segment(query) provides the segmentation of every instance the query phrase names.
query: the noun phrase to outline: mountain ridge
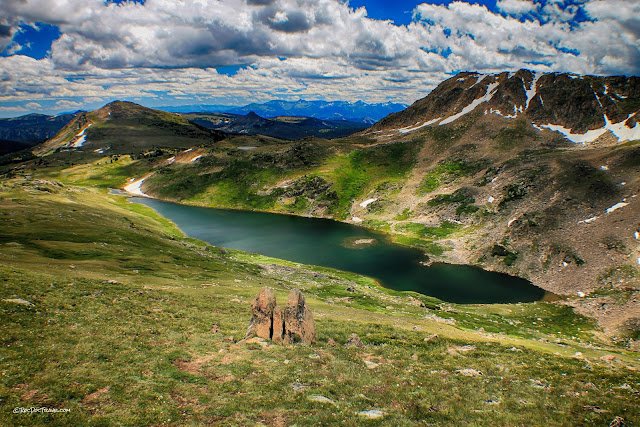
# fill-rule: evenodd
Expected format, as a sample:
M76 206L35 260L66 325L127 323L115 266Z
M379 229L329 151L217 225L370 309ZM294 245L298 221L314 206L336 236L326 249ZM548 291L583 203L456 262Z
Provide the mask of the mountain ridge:
M329 139L344 137L362 130L368 126L364 123L341 120L324 120L311 117L286 117L280 116L266 119L252 111L245 115L238 115L227 113L212 114L202 113L180 114L192 122L210 129L214 129L232 134L255 135L263 135L281 139L294 140L309 137L317 137Z
M39 155L49 154L57 150L88 150L101 154L108 151L112 154L121 154L144 150L157 146L168 147L181 147L205 143L214 143L224 138L224 134L218 131L208 129L190 122L179 115L149 108L128 101L114 101L96 110L79 114L52 138L34 148L33 153Z
M369 104L362 101L351 102L345 101L312 101L300 100L296 101L272 100L264 103L253 103L243 106L204 105L200 104L170 107L156 107L161 110L180 113L211 112L227 113L245 115L252 111L264 118L270 118L282 116L309 117L328 120L343 120L371 124L393 112L406 108L407 104L389 102Z
M626 141L640 138L640 125L637 121L640 111L640 77L614 76L610 77L582 76L566 73L536 73L522 68L516 72L505 72L494 74L482 74L470 72L461 73L444 81L425 97L417 101L405 110L391 114L378 122L362 134L382 133L386 131L411 132L423 126L444 125L455 121L477 109L484 114L491 114L513 119L524 117L538 130L545 129L558 132L571 141L586 144L608 141Z

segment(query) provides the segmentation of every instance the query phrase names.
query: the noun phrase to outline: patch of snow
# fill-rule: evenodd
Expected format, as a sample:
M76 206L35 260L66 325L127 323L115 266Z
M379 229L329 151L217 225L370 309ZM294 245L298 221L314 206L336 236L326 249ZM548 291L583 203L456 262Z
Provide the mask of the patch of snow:
M640 240L640 233L637 231L635 231L634 234L634 236L636 240Z
M189 149L185 150L184 149L183 153L187 153L192 151L194 149L192 148Z
M371 198L373 199L369 199L361 203L360 204L361 207L365 208L370 204L378 200L376 199L378 198Z
M560 264L564 267L565 267L569 264L568 263L564 261Z
M174 156L172 157L168 159L167 158L168 164L171 164L175 162L175 158L177 157Z
M620 185L622 186L626 185L626 182L621 182Z
M203 158L203 155L199 155L195 157L190 160L190 162L194 162L201 158L202 156Z
M515 222L517 218L513 217L515 218L510 219L508 222L507 227L510 227L511 226L513 222Z
M553 125L550 123L547 125L540 125L543 127L554 131L559 132L565 136L570 141L583 144L587 142L592 142L604 135L607 130L603 128L599 129L589 130L585 133L572 133L571 130L559 125Z
M489 196L487 200L488 203L493 203L495 200L493 196Z
M590 130L583 134L575 134L571 132L571 130L559 125L548 124L540 126L562 134L568 139L575 143L585 143L592 142L601 136L607 131L603 128L600 129Z
M607 209L606 212L608 214L613 212L619 209L628 205L628 203L622 202L620 202Z
M500 82L495 82L488 85L485 95L472 101L471 103L462 109L462 111L441 121L438 125L442 125L450 123L467 114L472 111L478 106L482 103L487 102L492 98L499 83Z
M503 117L513 119L517 118L517 108L516 110L514 106L515 112L515 114L513 115L506 115L504 114L499 110L490 109L489 113L491 113L499 115Z
M356 217L352 217L351 220L352 222L357 223L361 223L364 221L360 218Z
M254 146L240 146L236 148L239 148L237 149L244 150L252 150L258 148Z
M581 223L590 223L595 221L600 217L596 216L594 216L587 219L578 222Z
M600 169L605 171L609 170L608 166L604 165L603 165L599 167L601 168Z
M543 129L537 125L533 123L532 122L532 126L536 129L540 131L543 131Z
M572 74L568 75L569 78L574 79L580 79L581 77L577 75L570 75Z
M640 123L636 122L635 126L633 128L629 128L625 123L632 117L637 113L631 113L627 118L618 123L612 124L609 120L605 113L604 117L606 122L605 129L609 130L617 137L619 141L628 141L633 140L640 139Z
M587 295L586 294L580 291L577 292L578 297L583 298Z
M538 80L542 75L542 73L534 73L534 78L531 84L530 89L525 91L527 97L525 106L525 110L529 108L528 107L531 101L535 96L537 92L537 84Z
M637 260L637 261L640 266L640 256Z
M627 118L618 123L611 123L606 114L604 115L605 125L604 127L598 129L590 130L583 134L574 134L571 130L559 125L548 124L541 126L561 133L568 139L576 143L586 143L594 141L608 131L612 133L617 138L619 142L640 139L640 123L636 123L634 127L630 128L624 123L637 113L632 113Z
M75 138L79 138L70 146L74 148L79 148L83 146L83 145L86 141L86 137L85 132L92 124L89 124L89 125L82 129L82 131L77 134Z
M399 129L398 128L398 132L405 134L433 124L442 119L439 117L426 122L425 122L420 125L412 127L407 127Z
M607 95L609 87L608 89L608 85L605 84L604 86L604 90L603 94L606 95Z
M124 187L124 190L129 193L132 194L144 197L152 197L142 192L141 187L142 183L151 175L147 175L147 176L137 180L134 179L131 183Z
M465 81L465 78L459 78L455 81Z
M71 147L75 148L79 148L83 146L83 145L86 141L86 135L82 135L81 137L74 142L71 146Z

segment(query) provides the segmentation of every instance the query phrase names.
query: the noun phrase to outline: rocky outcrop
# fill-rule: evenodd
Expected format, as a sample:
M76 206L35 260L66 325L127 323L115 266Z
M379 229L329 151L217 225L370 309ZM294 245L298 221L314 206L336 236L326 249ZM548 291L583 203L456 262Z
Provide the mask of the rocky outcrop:
M304 295L297 289L292 289L289 295L287 305L284 312L284 341L287 343L292 343L299 339L306 344L310 344L316 340L316 332L313 317L305 301Z
M306 304L305 297L299 289L291 290L288 299L287 306L283 309L277 305L276 298L272 290L264 287L252 302L252 314L246 338L256 336L272 340L277 343L289 344L299 342L310 344L316 341L316 331L312 313Z
M273 292L270 288L263 288L255 299L254 298L251 304L252 310L252 316L247 333L247 337L252 336L257 336L262 338L271 339L273 332L273 313L276 306L276 298Z

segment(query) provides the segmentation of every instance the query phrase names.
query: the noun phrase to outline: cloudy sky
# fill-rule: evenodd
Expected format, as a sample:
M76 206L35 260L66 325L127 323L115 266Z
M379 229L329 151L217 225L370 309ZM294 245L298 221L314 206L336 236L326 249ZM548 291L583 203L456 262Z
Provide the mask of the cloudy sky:
M424 96L442 80L460 71L496 72L521 68L603 75L640 75L640 0L469 0L463 1L351 0L0 0L0 116L9 117L34 112L52 113L95 108L116 99L129 100L149 106L192 104L222 104L239 105L276 99L312 99L410 103Z

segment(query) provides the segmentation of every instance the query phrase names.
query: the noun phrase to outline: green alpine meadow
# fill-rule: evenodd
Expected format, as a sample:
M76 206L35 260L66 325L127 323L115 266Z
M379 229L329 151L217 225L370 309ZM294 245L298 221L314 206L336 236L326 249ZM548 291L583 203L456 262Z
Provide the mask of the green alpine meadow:
M617 0L155 0L0 0L0 426L226 427L379 426L630 427L640 425L640 2Z

